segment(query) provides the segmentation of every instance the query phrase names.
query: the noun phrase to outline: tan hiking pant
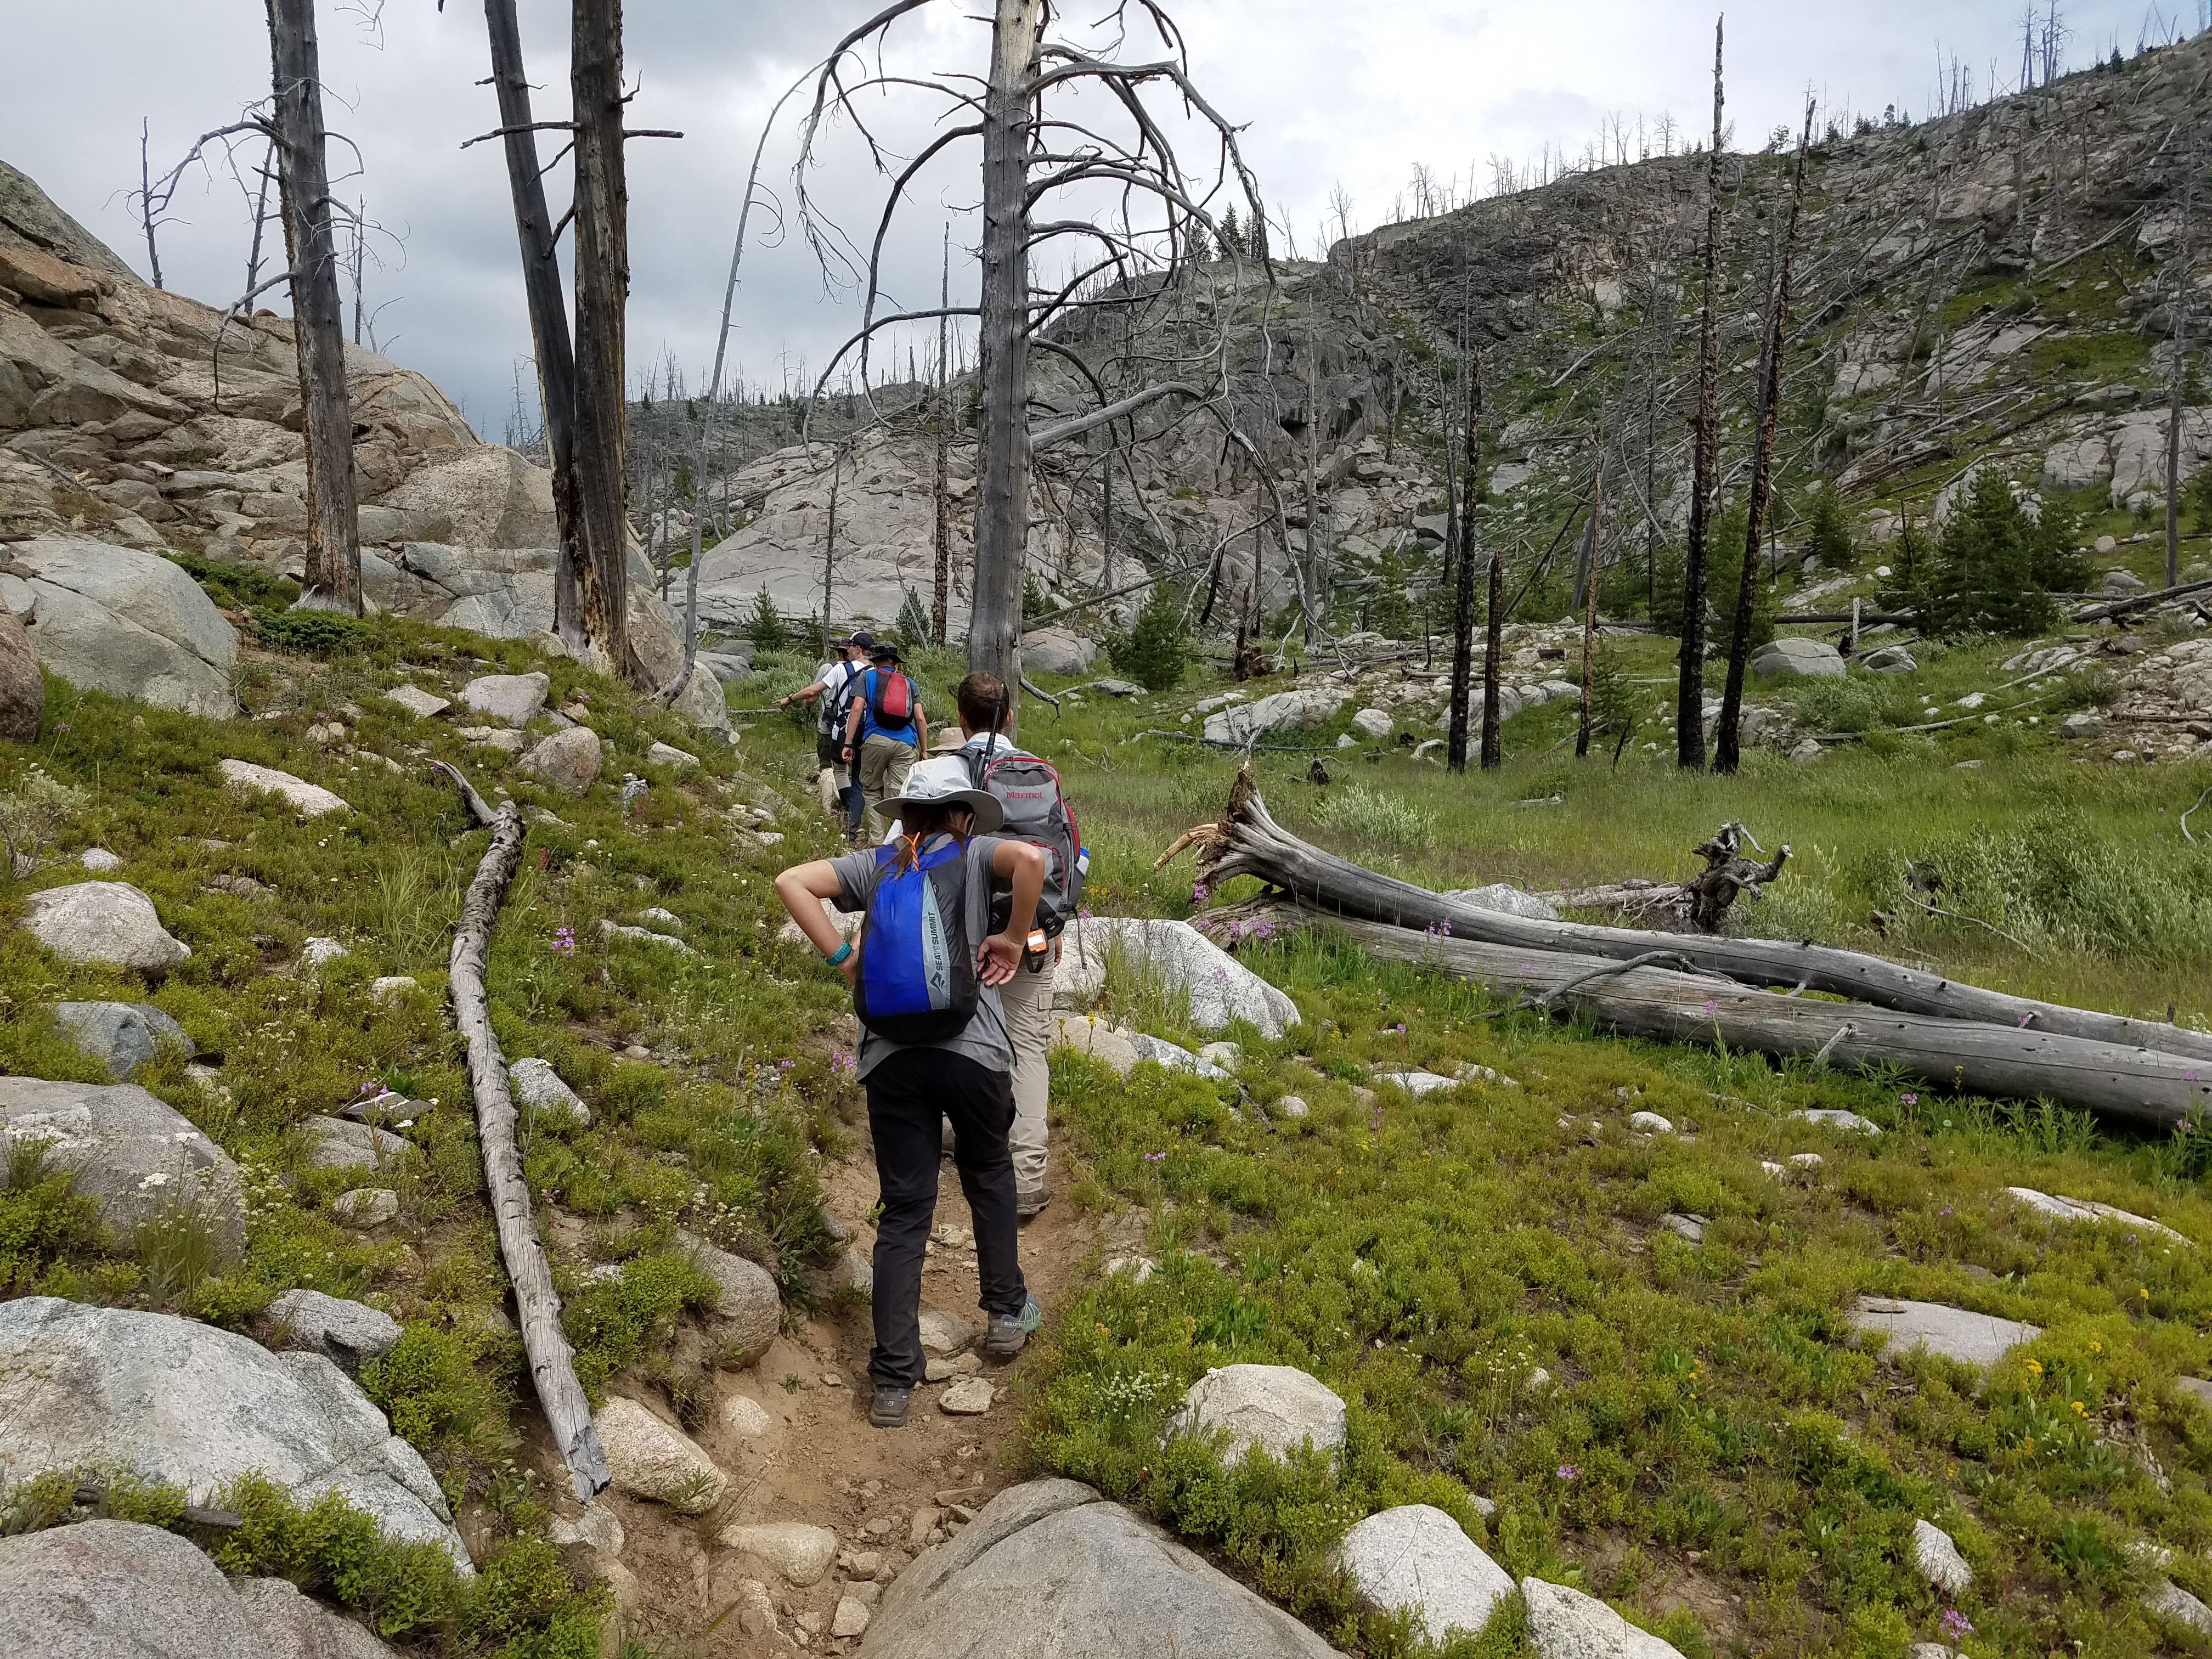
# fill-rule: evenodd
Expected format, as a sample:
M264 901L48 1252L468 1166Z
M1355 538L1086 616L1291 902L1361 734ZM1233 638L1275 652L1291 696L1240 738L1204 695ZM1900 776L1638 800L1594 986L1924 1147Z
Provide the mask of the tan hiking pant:
M1035 975L1018 968L1012 980L1000 988L1000 1006L1012 1047L1015 1115L1010 1138L1018 1193L1028 1193L1043 1188L1047 1168L1048 1075L1046 1050L1050 1033L1054 963L1049 956L1044 967Z
M881 801L902 790L918 757L915 747L876 732L867 735L856 758L866 811L872 817L869 833L878 837L888 831L891 818L879 810Z

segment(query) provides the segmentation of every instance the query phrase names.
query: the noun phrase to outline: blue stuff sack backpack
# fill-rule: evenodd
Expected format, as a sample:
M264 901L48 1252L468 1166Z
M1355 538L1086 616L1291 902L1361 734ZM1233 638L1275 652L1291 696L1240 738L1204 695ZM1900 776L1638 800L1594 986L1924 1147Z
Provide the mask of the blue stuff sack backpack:
M921 854L908 870L896 868L902 848L896 844L878 850L882 875L868 902L857 948L860 962L854 982L854 1009L859 1020L879 1037L901 1044L937 1044L958 1035L973 1018L980 999L975 945L968 938L965 910L966 847L951 840Z

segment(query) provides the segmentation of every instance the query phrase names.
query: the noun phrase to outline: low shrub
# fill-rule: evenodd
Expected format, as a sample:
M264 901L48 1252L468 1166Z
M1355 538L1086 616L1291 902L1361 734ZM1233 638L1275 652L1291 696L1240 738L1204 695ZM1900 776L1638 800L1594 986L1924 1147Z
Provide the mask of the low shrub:
M337 612L320 611L277 611L264 608L253 611L254 629L261 642L276 650L325 659L364 648L369 641L374 629L367 620Z

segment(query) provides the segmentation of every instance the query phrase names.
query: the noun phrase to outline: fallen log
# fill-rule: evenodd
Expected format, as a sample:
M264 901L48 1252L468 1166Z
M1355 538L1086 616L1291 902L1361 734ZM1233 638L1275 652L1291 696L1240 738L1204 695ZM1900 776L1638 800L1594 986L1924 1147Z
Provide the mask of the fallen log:
M1932 1085L1993 1097L2051 1100L2150 1129L2164 1132L2212 1113L2212 1072L2185 1057L2117 1043L1845 1003L1807 1000L1750 988L1728 977L1582 953L1527 950L1278 906L1249 910L1243 923L1249 934L1267 922L1275 935L1309 922L1327 922L1372 957L1425 967L1502 994L1519 992L1522 1006L1555 1015L1584 1014L1620 1034L1684 1042L1715 1042L1779 1056L1806 1056L1837 1066L1889 1064ZM1695 940L1664 935L1656 956L1685 956Z
M1701 969L1755 986L1784 986L1831 994L1887 1009L2212 1060L2212 1034L2010 995L1908 968L1868 954L1802 942L1751 938L1717 938L1534 919L1477 908L1364 868L1303 842L1271 819L1248 766L1240 769L1221 819L1186 834L1161 861L1188 844L1198 846L1198 881L1211 890L1237 875L1257 877L1322 914L1425 931L1524 951L1574 951L1620 961L1662 948L1678 951Z
M504 895L518 868L526 830L517 805L508 800L494 812L456 769L433 762L458 787L475 823L492 830L491 842L467 890L449 955L449 985L458 1028L466 1041L469 1072L486 1177L501 1255L515 1291L521 1335L538 1399L580 1501L587 1502L610 1482L611 1474L561 1322L561 1304L538 1236L516 1139L517 1119L506 1061L491 1027L483 973L489 938Z

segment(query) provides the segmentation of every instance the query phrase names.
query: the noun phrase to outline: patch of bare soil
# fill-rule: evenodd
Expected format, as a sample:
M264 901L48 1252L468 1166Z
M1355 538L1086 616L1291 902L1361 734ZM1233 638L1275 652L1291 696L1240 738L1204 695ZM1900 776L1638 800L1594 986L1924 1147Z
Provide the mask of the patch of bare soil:
M1012 1436L1024 1360L1000 1365L971 1351L954 1363L989 1382L992 1403L981 1415L946 1415L939 1403L957 1376L918 1389L906 1427L878 1431L867 1422L871 1309L850 1297L778 1339L753 1367L720 1373L715 1411L692 1437L732 1478L728 1495L711 1515L695 1518L611 1491L597 1500L623 1524L620 1570L605 1572L623 1606L620 1638L676 1659L763 1659L763 1656L848 1653L857 1643L859 1617L921 1550L957 1531L970 1514L1016 1478ZM1076 1212L1056 1158L1050 1181L1054 1201L1022 1229L1020 1261L1030 1287L1050 1319L1076 1286L1080 1267L1100 1243L1097 1218ZM980 1336L982 1327L969 1215L951 1163L942 1164L933 1243L925 1268L922 1306L955 1316ZM835 1562L815 1583L794 1584L764 1559L721 1544L727 1527L793 1522L836 1533ZM865 1255L874 1240L868 1217L878 1198L872 1153L864 1143L851 1158L823 1170L825 1205ZM566 1492L548 1448L532 1446L551 1488ZM618 1387L673 1421L657 1390ZM559 1510L574 1519L579 1507L563 1497Z

